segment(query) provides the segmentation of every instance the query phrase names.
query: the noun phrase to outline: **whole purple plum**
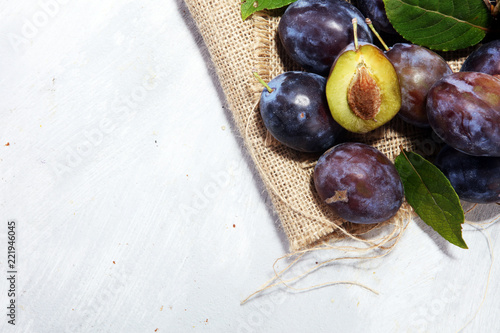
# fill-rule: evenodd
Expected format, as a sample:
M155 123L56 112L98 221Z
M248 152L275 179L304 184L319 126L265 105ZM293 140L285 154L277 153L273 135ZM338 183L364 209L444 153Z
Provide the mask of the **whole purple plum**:
M479 203L489 203L500 202L500 157L473 156L465 154L446 145L439 153L434 164L446 175L460 199L470 202Z
M263 89L260 101L260 112L265 125L269 132L279 141L287 146L300 151L309 152L323 152L332 146L339 134L343 132L343 128L333 120L327 104L325 91L326 81L324 77L313 73L294 71L290 71L277 76L268 83L273 92Z
M428 93L427 102L427 112L430 125L438 136L446 143L454 148L467 154L479 156L500 156L500 79L487 74L476 72L458 72L447 76L436 82Z
M332 65L339 53L354 40L352 18L358 18L358 40L372 43L372 34L365 22L365 18L358 9L351 4L343 0L298 0L290 5L282 16L278 28L279 37L286 51L294 61L308 71L327 76Z
M368 18L372 21L373 25L378 31L382 31L391 34L398 34L388 19L385 9L384 0L358 0L358 7L364 16Z
M403 201L404 193L400 177L393 163L382 153L373 147L362 143L342 143L331 148L320 157L315 168L313 177L316 190L319 196L337 215L346 220L355 223L367 224L381 222L389 219L397 213Z
M500 40L495 40L482 45L477 49L469 55L463 64L460 70L462 72L466 72L470 71L475 72L480 72L492 75L500 75Z
M397 43L385 53L395 68L398 75L401 91L402 103L401 108L398 114L404 121L420 127L429 127L426 108L426 99L428 91L434 83L443 77L453 73L450 67L442 57L436 53L424 47L412 44L402 43Z

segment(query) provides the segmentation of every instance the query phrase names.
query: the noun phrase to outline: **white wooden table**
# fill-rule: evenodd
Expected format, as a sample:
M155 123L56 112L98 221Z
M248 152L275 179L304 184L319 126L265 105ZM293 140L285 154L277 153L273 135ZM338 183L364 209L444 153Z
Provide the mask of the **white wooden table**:
M466 224L463 235L470 249L464 251L444 242L420 222L412 222L394 251L381 260L332 264L299 281L298 288L336 279L360 282L380 292L378 296L358 286L338 285L300 293L278 287L241 306L240 301L271 277L273 260L287 253L288 244L252 163L242 147L204 45L182 1L115 0L75 2L59 0L3 1L1 8L0 88L0 276L1 332L383 332L459 332L500 332L500 223L482 230ZM15 221L15 268L8 267L8 221ZM474 220L487 220L500 216L498 205L475 210ZM15 301L15 326L8 324L11 300ZM326 258L328 254L310 254L309 262ZM13 275L13 296L8 296L12 286L8 278Z

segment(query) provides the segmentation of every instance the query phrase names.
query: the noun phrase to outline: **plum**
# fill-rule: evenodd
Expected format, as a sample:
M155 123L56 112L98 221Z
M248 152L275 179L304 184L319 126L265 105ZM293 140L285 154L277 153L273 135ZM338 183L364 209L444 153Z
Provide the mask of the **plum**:
M326 76L329 72L331 66L342 49L353 40L353 31L351 19L355 17L360 23L359 40L372 43L372 36L368 27L364 22L364 18L360 11L351 4L343 0L298 0L290 5L281 17L278 27L278 32L283 46L292 59L306 70Z
M419 127L429 127L426 108L426 100L427 94L432 85L444 76L452 74L452 70L445 60L438 54L421 46L405 43L396 43L386 53L386 55L394 66L398 75L401 91L402 103L401 108L398 114L400 118L409 123Z
M362 14L366 17L371 19L375 28L380 31L391 34L398 34L388 19L385 9L384 0L357 0L358 7Z
M318 74L296 71L290 71L279 75L269 82L270 92L266 89L262 90L260 101L260 111L264 124L270 133L279 141L285 145L294 149L305 152L323 152L333 146L336 139L343 130L341 126L334 121L329 111L325 94L326 79Z
M319 196L337 215L346 220L355 223L368 224L382 222L389 219L397 213L403 201L404 193L400 177L394 165L384 154L373 147L362 143L341 143L326 151L319 159L315 168L313 177L316 190Z
M427 97L427 113L430 125L437 135L446 143L454 148L467 154L479 156L500 156L500 79L487 74L476 72L458 72L447 76L436 82L431 88Z
M469 55L462 65L460 71L462 72L466 72L470 71L475 72L480 72L492 75L500 75L500 40L495 40L482 45L477 49Z
M337 58L333 65L327 81L326 91L328 103L333 117L344 128L355 133L366 133L385 124L397 114L401 106L401 93L397 74L394 67L389 60L379 48L370 43L358 42L356 38L357 22L353 18L353 24L355 28L354 42L348 45Z
M489 203L500 202L500 157L496 157L474 156L463 153L449 146L445 146L439 153L434 164L445 174L461 200L477 203Z

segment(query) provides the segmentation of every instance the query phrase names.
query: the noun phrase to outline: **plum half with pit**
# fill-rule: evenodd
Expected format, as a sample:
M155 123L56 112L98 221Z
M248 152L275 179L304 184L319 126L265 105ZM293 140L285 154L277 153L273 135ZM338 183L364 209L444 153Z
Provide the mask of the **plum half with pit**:
M403 202L404 192L400 177L394 165L382 152L371 146L360 143L342 143L331 148L320 157L315 168L313 177L316 190L319 196L338 216L353 223L368 224L386 221L395 215Z
M327 81L326 92L331 114L338 123L350 132L359 133L366 133L383 125L392 119L399 112L401 105L401 92L398 78L395 68L382 50L370 43L358 42L357 37L357 19L353 18L352 22L354 30L353 42L343 50L334 63Z
M500 79L487 74L476 72L458 72L447 76L435 83L430 90L427 97L427 113L430 125L436 134L446 143L454 148L467 154L478 156L500 156Z
M412 44L404 43L396 43L385 53L395 68L398 76L401 89L402 104L398 114L400 118L409 123L419 127L429 127L426 108L426 100L427 94L433 84L445 76L452 74L452 70L445 60L438 54L424 47Z
M267 84L271 90L263 89L260 100L260 112L265 126L272 136L285 145L296 150L306 152L323 152L334 145L336 139L343 131L342 127L334 121L329 111L325 93L326 79L318 74L296 71L288 71L277 76Z
M281 17L278 27L278 34L287 53L292 59L306 70L325 76L328 75L331 66L340 52L353 40L353 30L351 22L351 18L357 18L360 23L359 40L372 43L372 36L368 27L364 22L364 17L358 9L344 0L298 0L290 5Z
M470 202L479 203L491 203L500 202L500 157L496 157L474 156L463 153L449 146L445 146L439 153L434 164L446 175L460 199Z

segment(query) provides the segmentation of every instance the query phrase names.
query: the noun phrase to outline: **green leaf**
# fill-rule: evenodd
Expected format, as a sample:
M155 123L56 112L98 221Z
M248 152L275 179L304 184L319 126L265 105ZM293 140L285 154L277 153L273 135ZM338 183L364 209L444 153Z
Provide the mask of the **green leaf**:
M244 20L248 17L255 12L260 11L266 9L274 9L283 7L289 5L297 0L243 0L241 4L241 11L242 19Z
M395 165L402 180L405 194L407 202L413 207L415 211L424 222L430 226L444 238L451 243L464 249L468 248L462 237L462 230L461 226L464 222L464 213L458 196L454 190L446 176L434 165L417 154L403 150L395 160Z
M449 51L465 48L479 43L486 36L491 18L490 13L483 0L384 0L386 11L389 20L397 32L410 42L436 50Z

